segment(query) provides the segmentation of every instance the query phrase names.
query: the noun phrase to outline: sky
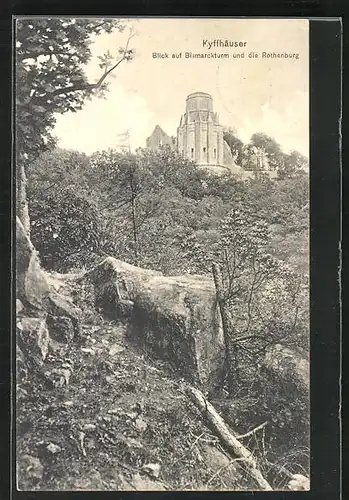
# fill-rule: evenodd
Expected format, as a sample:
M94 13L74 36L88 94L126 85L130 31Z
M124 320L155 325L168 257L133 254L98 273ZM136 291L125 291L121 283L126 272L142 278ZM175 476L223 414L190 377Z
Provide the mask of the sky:
M95 151L117 147L121 143L117 135L129 130L131 148L144 147L147 138L158 123L167 134L175 136L181 115L185 110L185 101L188 94L197 90L212 94L214 111L218 112L220 123L226 127L232 127L243 142L247 143L253 133L263 132L275 138L285 152L295 149L305 155L309 156L309 86L308 21L303 19L251 19L139 18L126 20L127 26L133 28L135 35L130 42L130 47L136 51L132 62L123 62L109 79L109 91L105 98L96 98L86 103L81 111L58 116L54 132L61 147L78 150L89 154ZM122 33L100 35L92 44L93 57L85 69L90 81L95 83L101 75L98 57L108 50L117 57L118 49L125 45L128 35L128 30ZM184 58L185 52L200 53L228 53L230 58ZM246 43L244 47L208 47L208 43L215 40L232 41ZM262 52L298 54L298 58L262 58ZM168 58L152 58L154 53L168 53ZM259 54L258 58L248 56L252 53ZM172 58L172 54L179 54L183 57Z

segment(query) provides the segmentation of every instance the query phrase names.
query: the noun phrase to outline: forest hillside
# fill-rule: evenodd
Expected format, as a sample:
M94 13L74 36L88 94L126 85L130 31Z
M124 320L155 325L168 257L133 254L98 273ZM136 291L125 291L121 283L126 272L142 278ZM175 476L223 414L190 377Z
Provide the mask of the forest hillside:
M229 126L224 136L234 156L249 170L257 147L277 174L272 177L257 169L246 181L231 174L214 176L168 147L123 152L113 149L87 154L57 147L53 132L57 114L80 111L87 99L102 97L108 89L108 77L134 59L131 29L115 59L110 52L99 57L101 77L92 84L82 69L91 58L91 39L105 33L126 31L122 20L62 19L18 20L16 34L16 281L16 459L19 490L290 490L309 489L309 282L308 269L309 183L305 158L295 151L286 154L274 139L258 131L243 145Z

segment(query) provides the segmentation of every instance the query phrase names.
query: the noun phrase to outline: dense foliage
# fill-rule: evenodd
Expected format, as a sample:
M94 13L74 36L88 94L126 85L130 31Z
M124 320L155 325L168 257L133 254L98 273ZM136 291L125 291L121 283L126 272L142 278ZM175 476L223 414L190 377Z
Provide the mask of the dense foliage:
M45 154L32 165L29 174L29 191L32 226L32 236L46 266L58 270L65 270L74 265L91 265L98 256L111 255L141 266L160 270L167 274L193 273L210 274L212 261L220 262L233 274L236 266L238 276L233 276L236 289L231 298L231 303L237 300L246 305L238 308L246 323L246 312L241 312L249 302L253 301L254 321L249 316L247 332L255 322L257 330L262 328L261 310L270 332L273 323L280 333L280 321L292 325L292 317L287 320L287 310L295 295L300 298L307 275L308 181L306 174L299 174L296 178L275 180L269 178L240 181L229 175L221 177L212 175L180 157L171 148L164 148L156 152L145 150L124 154L112 150L96 153L89 158L82 154L57 149ZM249 301L251 282L255 288ZM304 338L304 331L297 336Z
M306 157L297 151L292 151L289 153L284 153L280 145L271 137L263 133L256 133L252 135L249 142L245 144L240 140L232 129L228 128L224 134L224 138L230 149L233 157L236 164L247 170L256 172L265 171L273 171L277 173L279 179L294 178L308 169L308 161Z
M105 80L99 85L89 82L84 71L84 66L91 58L90 44L92 36L117 30L122 31L124 27L120 20L59 18L43 19L20 19L16 21L16 130L17 152L19 157L25 154L27 158L31 158L51 144L53 140L51 133L55 122L55 114L80 110L85 101L97 91L105 90L106 86ZM101 65L101 76L106 72L106 65ZM126 58L131 57L128 51Z
M70 111L75 112L81 109L86 100L97 94L102 95L106 91L108 83L107 78L122 62L132 60L133 50L128 47L131 34L115 56L109 52L99 57L101 76L97 82L89 82L85 72L85 66L91 58L91 41L93 36L114 31L124 31L124 24L117 19L34 18L16 19L16 51L15 55L16 69L16 104L15 108L16 142L16 197L17 213L28 233L30 226L26 193L26 176L28 167L38 156L41 152L52 148L55 142L52 132L56 121L56 115Z

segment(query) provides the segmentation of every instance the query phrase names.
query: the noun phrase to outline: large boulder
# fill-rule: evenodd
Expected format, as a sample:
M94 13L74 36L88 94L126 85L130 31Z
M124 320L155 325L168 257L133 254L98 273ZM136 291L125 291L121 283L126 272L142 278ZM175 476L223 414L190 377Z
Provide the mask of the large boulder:
M27 306L41 309L43 301L49 294L49 287L44 273L40 266L38 255L23 226L18 216L16 219L16 293L18 298L26 308Z
M18 470L17 483L18 481L18 490L29 491L34 487L35 488L42 479L44 472L44 467L39 459L39 458L29 455L23 455L19 457L17 466Z
M44 308L49 313L48 320L49 326L53 337L59 336L61 341L61 337L66 337L66 341L69 342L74 337L79 337L80 333L80 328L81 310L77 307L69 300L64 296L52 290L49 295L45 299ZM73 333L70 332L71 328L72 324Z
M133 300L135 295L139 290L143 284L151 278L158 276L163 276L162 273L137 267L111 257L108 257L85 276L88 276L94 285L95 303L96 307L102 309L105 314L113 318L130 317L133 311Z
M74 338L74 326L71 318L64 316L56 316L49 314L48 315L46 320L49 331L51 339L61 343L66 344L70 343Z
M48 352L49 341L50 341L49 333L45 319L41 317L33 318L35 317L22 317L17 323L17 340L20 350L26 355L35 360L40 364L45 360ZM19 354L18 350L17 354Z
M304 355L288 348L280 344L275 344L270 346L266 350L262 366L262 369L266 375L277 383L295 390L306 395L309 391L310 376L309 367L309 359Z
M158 272L147 270L127 264L109 256L88 275L94 285L97 305L109 314L122 315L126 310L130 318L130 334L141 343L163 358L170 361L177 369L191 380L199 383L208 391L220 384L224 362L224 342L220 315L217 306L215 290L213 280L203 276L188 275L184 276L165 276Z

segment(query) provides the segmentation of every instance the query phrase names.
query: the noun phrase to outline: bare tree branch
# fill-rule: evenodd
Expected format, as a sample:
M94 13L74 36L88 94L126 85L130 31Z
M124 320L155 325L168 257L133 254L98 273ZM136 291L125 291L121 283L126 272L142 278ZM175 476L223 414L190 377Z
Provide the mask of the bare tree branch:
M272 491L272 488L268 482L264 477L258 467L258 463L252 452L243 445L237 438L235 433L230 430L223 419L212 405L198 389L189 386L186 392L189 398L201 412L211 425L226 448L232 454L237 458L243 459L247 467L250 474L262 490Z
M237 439L242 439L250 436L254 434L259 430L263 429L268 423L268 421L266 421L250 431L244 434L236 436Z
M55 90L51 92L48 92L45 94L54 97L58 95L64 94L72 92L91 90L96 90L100 88L108 76L124 61L129 59L129 49L128 49L130 41L135 35L132 29L130 29L130 33L125 46L123 50L122 56L112 67L105 71L96 83L87 83L83 81L79 83L61 88ZM31 97L30 101L33 99Z

